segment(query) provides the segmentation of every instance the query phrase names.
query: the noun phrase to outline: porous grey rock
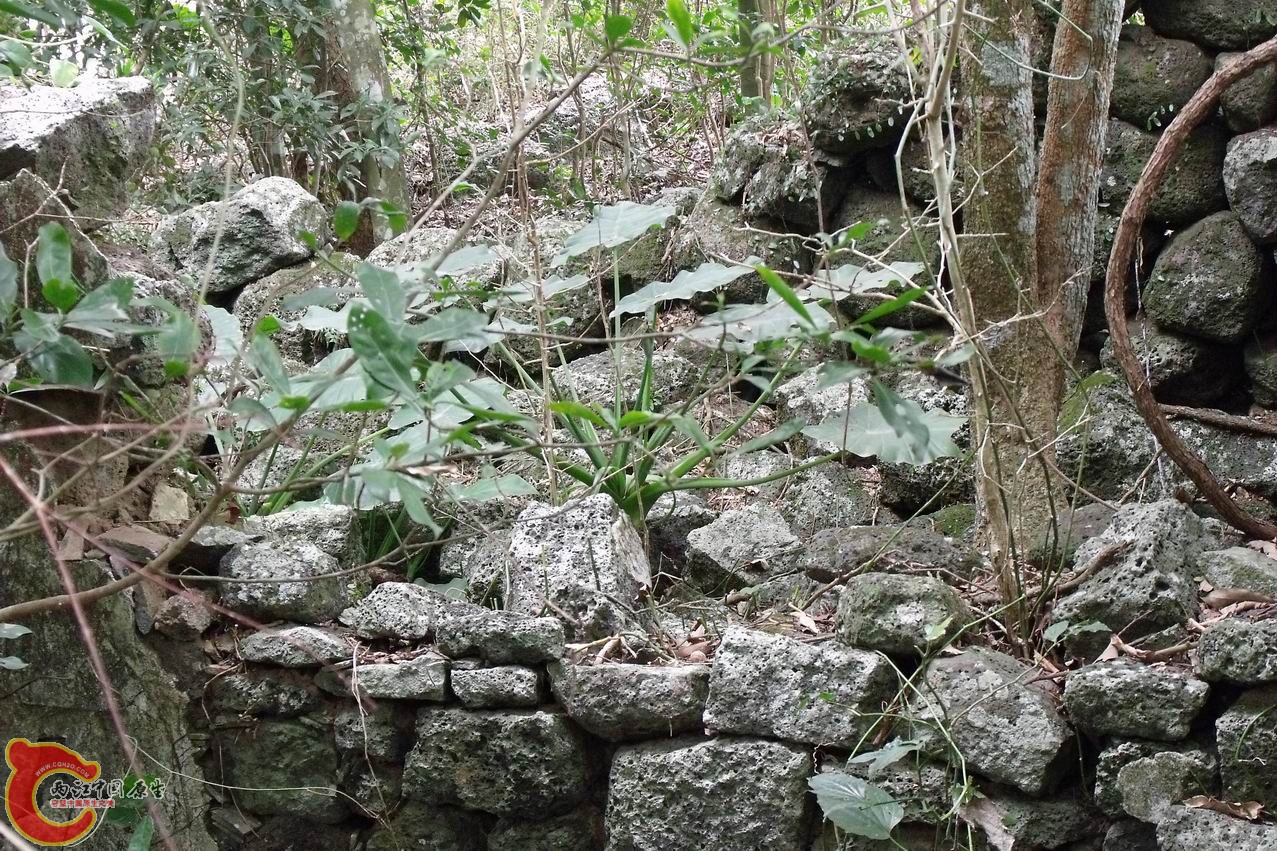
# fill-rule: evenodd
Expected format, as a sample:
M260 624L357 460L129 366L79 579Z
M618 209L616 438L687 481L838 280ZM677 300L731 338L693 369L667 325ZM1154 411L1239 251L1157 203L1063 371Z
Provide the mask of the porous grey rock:
M759 584L783 571L791 560L799 543L781 514L769 504L755 503L742 508L725 511L714 521L691 532L688 537L686 574L688 579L707 592L718 594Z
M200 602L180 593L167 598L155 613L154 625L157 630L170 638L183 641L194 641L212 626L213 615L208 604Z
M356 511L347 505L326 504L298 508L274 514L247 518L245 524L245 532L288 544L306 542L313 544L336 560L343 569L362 562L363 551Z
M388 638L411 641L422 640L433 633L440 611L458 604L442 594L412 583L388 582L377 586L365 597L359 600L352 606L340 612L339 621L353 630L358 637L371 639Z
M706 726L719 732L765 736L812 744L853 745L878 722L878 715L895 694L897 682L893 667L881 654L829 644L812 645L781 635L735 626L727 630L715 655L704 719Z
M1014 787L1030 795L1041 796L1053 787L1073 754L1073 735L1050 698L1041 688L1027 683L1036 672L1008 655L974 647L957 656L934 659L926 668L924 685L911 705L915 734L923 738L927 750L943 758L948 746L929 725L942 724L970 770L985 777Z
M1196 649L1195 665L1198 673L1203 679L1213 682L1226 682L1248 685L1277 682L1277 619L1249 620L1244 617L1231 617L1215 622L1202 638Z
M1226 207L1227 201L1221 172L1229 136L1220 128L1204 124L1189 134L1160 186L1149 202L1148 217L1154 221L1178 226L1187 225ZM1102 201L1112 209L1119 210L1125 206L1157 142L1157 135L1113 118L1109 123L1100 189Z
M327 225L327 215L321 203L294 181L281 177L267 177L246 186L224 201L205 203L163 220L152 236L150 250L156 260L199 281L212 256L215 240L217 251L208 282L208 291L214 293L229 292L278 270L307 260L314 252L298 235L304 231L315 234L322 243Z
M367 851L403 851L408 848L414 851L487 851L480 817L475 814L451 807L433 805L417 801L407 800L392 815L370 830L365 847Z
M294 717L317 708L321 700L321 696L310 675L297 672L274 670L259 670L236 672L212 679L205 693L206 705L211 713L236 715Z
M6 85L0 88L0 180L6 180L26 168L50 184L63 187L79 225L89 231L122 214L129 196L127 185L136 179L153 141L156 125L156 96L150 81L142 77L101 78L85 74L74 87Z
M294 626L251 633L238 643L240 655L245 661L288 668L316 667L348 658L354 650L341 636L331 631L308 626Z
M874 499L859 473L841 464L831 463L796 474L781 481L776 494L772 499L796 536L805 540L821 530L872 523L876 508Z
M1272 303L1272 294L1264 275L1264 258L1250 240L1237 215L1229 211L1209 216L1177 234L1159 256L1144 292L1145 309L1161 328L1225 343L1242 342L1256 324L1260 315Z
M833 46L817 59L800 107L801 119L813 146L825 151L848 154L894 144L904 127L904 104L910 99L908 78L905 73L899 50L889 36L858 36Z
M77 281L85 289L95 288L112 276L108 260L77 224L70 210L58 198L54 189L30 170L21 169L9 180L0 181L0 219L10 223L0 235L0 244L9 258L18 266L19 280L38 280L35 269L25 270L28 251L33 258L40 228L47 223L56 222L65 228L71 244L72 268ZM32 307L49 309L36 287L30 294Z
M367 261L376 266L400 272L411 277L420 277L422 271L437 259L456 236L456 230L440 227L419 227L406 232L377 246L367 257ZM453 262L449 265L440 265L441 274L452 274L462 282L474 282L482 286L495 286L502 282L505 272L505 263L499 251L477 238L467 238L451 256ZM465 255L460 254L468 248L472 250Z
M1122 788L1118 785L1121 772L1128 765L1164 754L1172 754L1184 758L1180 765L1191 765L1191 774L1204 794L1212 795L1218 792L1217 761L1210 751L1192 742L1170 743L1133 739L1113 739L1101 751L1096 762L1093 798L1100 810L1112 818L1121 818L1127 814Z
M1044 799L1033 798L1002 787L989 788L962 807L963 819L980 827L992 848L1025 849L1047 849L1066 848L1076 851L1089 847L1084 843L1089 839L1099 839L1105 821L1091 804L1075 791Z
M1212 539L1200 520L1185 504L1171 500L1156 503L1124 505L1115 513L1110 527L1078 548L1074 563L1084 565L1109 544L1130 542L1072 593L1058 601L1052 615L1054 622L1067 621L1073 624L1097 622L1121 633L1129 641L1184 622L1197 613L1197 585L1192 575L1198 553L1211 546ZM1108 640L1103 632L1079 633L1067 643L1072 652L1097 653Z
M508 819L499 819L487 836L487 851L595 851L602 846L604 839L604 825L601 812L593 806L585 806L564 815L543 820L523 821Z
M643 351L633 347L621 347L619 363L615 351L606 351L576 359L553 369L554 381L563 398L610 409L615 405L618 377L623 406L632 407L637 403L645 361ZM670 405L684 400L693 387L698 376L692 364L677 354L658 351L652 354L653 369L652 394L656 403Z
M537 670L523 666L497 666L488 668L454 669L450 677L452 692L463 705L470 708L501 707L530 707L538 705L541 701L540 675Z
M584 739L563 714L540 711L476 711L441 708L423 708L417 716L417 742L406 760L403 787L407 797L433 803L452 804L501 816L542 818L567 812L584 800L589 790L590 768Z
M681 572L686 556L688 544L688 535L694 530L708 524L717 517L717 512L710 508L701 497L686 491L676 491L660 496L649 511L645 522L644 531L647 537L648 550L655 562L654 566L658 572Z
M225 782L234 788L229 792L236 804L244 810L259 815L292 814L324 824L334 824L343 820L348 810L345 800L337 794L338 757L330 729L309 719L294 721L259 721L250 728L233 728L217 737L225 767Z
M339 577L316 579L310 578L336 573L339 569L338 561L313 544L299 541L288 543L266 542L237 545L221 561L221 574L229 579L287 579L296 581L280 582L227 582L222 592L222 604L228 608L261 619L281 619L301 623L321 623L334 619L349 603L349 592L345 582Z
M1236 133L1245 133L1259 129L1277 119L1277 63L1268 63L1234 83L1223 92L1220 99L1221 110L1228 128ZM1219 71L1242 54L1232 52L1222 52L1216 56L1215 69Z
M1207 53L1192 42L1160 37L1146 26L1127 25L1122 27L1117 49L1116 73L1114 79L1110 114L1136 126L1150 129L1167 124L1213 72L1213 63Z
M1101 851L1158 851L1155 826L1135 819L1121 819L1112 823L1106 831Z
M1261 244L1277 244L1277 127L1270 127L1230 139L1224 163L1224 183L1231 208L1251 238Z
M236 545L252 543L260 538L234 526L209 524L199 529L186 546L175 558L175 563L185 567L189 567L204 573L215 573L222 558Z
M440 651L452 657L477 657L492 665L534 665L560 658L564 651L564 625L555 617L536 618L515 613L499 611L468 605L455 605L441 611L438 619L437 640Z
M1128 329L1138 360L1157 399L1164 404L1205 406L1217 402L1233 390L1240 373L1238 366L1238 353L1235 347L1160 330L1151 323L1139 319L1129 322ZM1101 363L1108 370L1119 374L1120 366L1115 359L1111 337L1101 350Z
M1201 808L1171 807L1157 827L1158 848L1162 851L1203 851L1207 849L1228 849L1232 851L1270 851L1277 846L1277 827L1265 824L1256 824Z
M955 590L941 581L932 577L871 572L849 578L839 601L836 623L837 636L843 643L856 647L903 655L924 655L927 650L949 642L974 619L973 613Z
M857 762L855 757L845 760L826 755L822 760L821 772L844 772L868 781L878 786L904 807L904 822L932 825L942 824L952 806L951 785L947 764L918 757L915 753L910 753L885 766L880 767L864 760ZM872 750L872 746L865 742L858 750L867 752Z
M1187 737L1193 721L1205 704L1210 690L1208 683L1194 677L1188 672L1165 667L1152 667L1130 660L1115 660L1110 662L1100 662L1070 673L1065 684L1064 705L1075 725L1092 733L1171 741L1176 741Z
M922 526L855 526L823 530L814 535L798 559L799 566L810 578L826 583L837 577L865 571L892 572L904 567L926 569L938 572L948 572L958 576L969 576L980 564L978 557L971 551L957 546L936 531Z
M547 608L564 621L564 631L569 640L588 641L636 628L641 621L636 611L640 594L651 585L650 566L638 533L608 495L598 494L554 506L536 503L520 513L513 530L508 556L510 582L506 605L513 611L531 615L547 613Z
M710 669L703 665L684 665L665 667L613 664L587 665L556 661L549 669L554 696L574 722L593 735L609 741L668 737L702 729L702 715L709 691Z
M411 744L412 713L404 707L386 703L372 707L368 706L342 710L333 717L334 742L339 751L351 753L384 763L389 763L402 760Z
M1271 685L1244 692L1216 721L1216 737L1219 750L1220 770L1224 798L1229 801L1257 801L1267 809L1277 806L1277 774L1273 770L1277 756L1277 687Z
M1261 43L1277 32L1277 7L1272 0L1146 0L1140 6L1148 26L1161 35L1190 39L1208 48L1231 49L1250 47Z
M323 691L339 696L360 695L374 699L412 700L435 702L448 701L448 661L435 656L422 655L411 659L393 662L363 664L325 669L317 675L316 682Z
M1207 582L1217 589L1241 589L1277 598L1277 561L1250 547L1237 546L1221 550L1215 550L1201 553L1197 560L1197 569Z
M726 737L707 740L690 738L620 747L612 761L606 815L608 851L702 851L709 848L792 849L801 848L808 832L810 815L807 803L807 779L813 769L807 748L771 741Z
M1209 793L1214 783L1213 772L1205 771L1199 761L1191 755L1172 752L1160 752L1131 761L1120 769L1117 776L1117 790L1120 795L1125 813L1143 821L1156 824L1175 806L1188 797Z

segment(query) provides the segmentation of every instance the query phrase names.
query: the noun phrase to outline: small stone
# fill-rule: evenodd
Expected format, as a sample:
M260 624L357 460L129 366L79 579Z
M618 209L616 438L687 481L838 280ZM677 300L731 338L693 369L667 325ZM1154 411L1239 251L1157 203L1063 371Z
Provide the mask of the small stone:
M979 565L979 558L969 550L954 545L945 536L922 526L873 526L868 525L828 529L816 533L798 559L799 567L812 579L823 582L869 570L891 572L903 567L920 568L967 578Z
M1199 676L1210 682L1225 682L1246 685L1255 685L1277 681L1277 618L1251 621L1241 617L1231 617L1215 622L1200 640L1196 650L1195 666Z
M245 661L291 668L315 667L349 658L353 651L350 645L340 636L328 630L305 626L297 626L251 633L239 642L240 655Z
M208 686L208 704L211 712L236 715L294 717L318 708L321 697L310 676L279 669L263 670L259 669L216 677Z
M802 849L809 827L807 779L813 770L808 748L778 742L730 737L705 740L688 737L668 741L621 747L612 761L606 815L608 851L702 851L713 848L766 849Z
M1239 589L1269 596L1277 601L1277 561L1249 547L1233 547L1228 549L1205 552L1198 557L1197 566L1205 579L1214 589Z
M167 598L155 613L154 626L161 633L170 638L181 641L194 641L201 637L213 624L213 616L208 604L203 604L180 593Z
M454 670L451 675L451 685L453 693L464 706L471 708L502 707L533 707L541 703L540 675L535 669L521 666L499 666L466 670Z
M362 546L356 512L348 505L324 505L295 509L258 517L250 517L245 519L245 531L283 543L308 542L334 558L343 569L355 566L362 561Z
M1251 823L1228 815L1200 808L1172 807L1157 826L1158 848L1162 851L1205 851L1209 849L1227 849L1231 851L1271 851L1277 847L1277 826Z
M928 648L942 646L958 635L974 619L971 610L954 589L937 579L923 576L865 573L849 579L839 601L836 626L839 641L850 646L902 655L924 655Z
M316 684L326 692L339 696L346 696L356 693L370 698L446 702L448 698L448 661L437 657L423 655L410 660L386 663L362 664L352 668L325 669L316 676Z
M535 665L560 658L564 652L564 626L557 618L549 617L536 618L469 605L457 605L440 612L437 633L437 640L440 651L451 657L477 657L492 665Z
M918 722L914 726L914 735L923 738L927 751L939 757L946 756L949 743L939 739L931 725L943 725L971 771L1038 797L1051 790L1070 761L1075 738L1048 695L1037 686L1026 684L1035 672L1008 655L974 647L957 656L931 660L925 672L925 688L920 688L911 710Z
M336 560L313 544L301 542L290 543L264 542L236 546L221 561L221 574L229 579L287 579L296 581L284 582L228 582L223 585L222 604L228 608L261 619L282 619L302 623L321 623L334 619L348 603L349 593L345 582L340 578L308 579L339 572Z
M1277 808L1277 773L1273 769L1277 760L1277 687L1268 686L1245 691L1216 721L1216 733L1224 798L1229 801L1257 801L1269 810Z
M236 546L256 542L261 537L230 526L208 525L197 531L189 543L175 559L175 563L209 574L216 573L221 560Z
M403 788L406 796L427 802L452 804L500 816L542 818L567 812L585 799L589 788L588 756L583 738L563 714L539 711L476 711L427 707L418 713L417 742L406 761Z
M1122 800L1122 806L1127 814L1143 821L1157 824L1175 805L1191 796L1210 793L1214 784L1213 772L1204 771L1200 763L1189 755L1172 752L1161 752L1129 762L1118 771L1117 788Z
M169 523L183 523L190 519L190 499L185 490L161 483L156 486L152 494L149 518L150 522Z
M1209 685L1186 672L1164 667L1150 667L1131 660L1116 660L1094 664L1068 674L1064 693L1064 705L1075 725L1092 733L1169 741L1181 740L1188 735L1193 720L1205 705L1210 689Z
M853 746L879 722L879 714L896 693L896 675L890 663L880 654L828 644L807 644L788 637L742 627L730 627L724 635L714 660L704 719L705 726L723 733L751 734L819 745Z
M554 696L572 720L590 733L608 741L669 737L703 729L702 716L709 690L710 669L703 665L686 665L663 667L614 664L585 665L557 662L549 667Z
M723 512L716 520L689 533L686 570L687 578L704 591L718 595L764 582L767 578L783 571L795 554L799 542L778 510L768 504L756 503L746 507Z
M1096 764L1093 797L1096 804L1105 814L1113 818L1126 816L1124 796L1118 782L1122 769L1133 763L1163 754L1170 753L1181 756L1192 765L1192 775L1201 780L1201 788L1205 794L1214 794L1218 791L1216 759L1211 753L1193 743L1167 743L1133 739L1114 739L1100 753Z
M433 633L440 612L456 603L441 594L412 583L388 582L376 586L368 595L340 613L339 621L344 625L352 628L357 636L370 639L389 638L408 641L420 641Z

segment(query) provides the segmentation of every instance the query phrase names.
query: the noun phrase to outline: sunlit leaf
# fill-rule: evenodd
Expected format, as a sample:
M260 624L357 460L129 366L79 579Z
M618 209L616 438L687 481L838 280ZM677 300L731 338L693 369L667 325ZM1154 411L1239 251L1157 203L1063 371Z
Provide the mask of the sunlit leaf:
M72 263L72 249L69 235L63 226L56 222L47 222L39 228L36 257L36 266L39 279L44 285L54 280L73 284L74 278Z
M49 72L50 80L56 88L67 88L73 85L79 76L79 68L72 62L56 57L49 61Z
M744 276L755 273L752 264L758 260L752 257L740 265L726 266L712 262L703 263L694 270L682 270L671 282L653 282L622 298L611 312L609 318L629 314L645 313L649 308L667 301L688 299L700 293L716 290Z
M686 50L692 45L695 33L691 17L683 0L667 0L666 9L671 26L667 26L666 30L675 41Z
M841 830L854 835L884 841L890 839L891 832L904 816L904 806L884 790L860 778L841 772L827 772L811 777L808 782L825 817Z
M554 258L553 265L558 266L570 259L598 248L607 249L615 248L641 236L653 227L662 226L677 210L672 206L643 205L624 200L616 205L597 208L592 221L565 240L563 251Z
M873 751L858 754L848 760L848 764L867 764L870 777L874 776L880 771L908 755L921 750L921 743L915 740L907 740L895 739L881 748Z
M338 240L343 241L348 240L355 233L358 228L362 208L359 204L349 201L342 201L337 205L333 215L333 231Z

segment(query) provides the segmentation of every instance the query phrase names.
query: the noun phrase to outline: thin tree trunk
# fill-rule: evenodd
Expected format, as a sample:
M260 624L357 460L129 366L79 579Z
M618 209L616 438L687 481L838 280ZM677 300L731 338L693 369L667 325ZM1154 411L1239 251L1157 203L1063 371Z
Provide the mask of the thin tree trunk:
M747 113L755 111L763 95L763 76L762 55L753 53L744 61L740 69L740 92ZM738 41L742 54L748 54L754 48L753 31L760 21L758 0L737 0L738 22Z

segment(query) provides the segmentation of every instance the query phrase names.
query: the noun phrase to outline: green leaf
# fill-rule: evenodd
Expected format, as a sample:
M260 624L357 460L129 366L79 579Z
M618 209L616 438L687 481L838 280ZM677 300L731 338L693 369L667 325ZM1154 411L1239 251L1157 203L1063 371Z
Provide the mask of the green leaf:
M333 217L333 228L335 236L341 241L348 240L357 230L362 209L359 204L349 201L342 201L336 207Z
M895 421L908 420L908 428L902 433L888 420L879 406L868 402L859 403L846 412L805 428L801 432L812 439L831 444L862 457L877 457L880 461L923 464L941 457L957 457L962 451L952 442L952 434L965 423L965 419L936 412L923 411L915 402L904 400L904 406L892 412Z
M137 25L137 20L131 8L125 3L118 0L88 0L89 5L94 11L111 18L124 26L133 27Z
M682 270L671 282L653 282L622 298L611 312L609 318L630 314L647 312L648 308L667 301L688 299L700 293L716 290L746 275L754 273L753 264L757 262L757 258L751 257L741 265L726 266L712 262L703 263L694 270Z
M65 312L75 306L80 296L80 291L74 282L68 279L53 278L45 282L42 287L42 294L47 302L60 311Z
M552 401L549 406L551 411L565 417L573 418L579 420L584 420L602 428L611 427L598 411L579 402L568 400Z
M386 218L393 232L397 235L402 233L407 228L407 215L402 210L392 203L387 201L379 201L378 206L382 213Z
M32 57L29 49L19 42L9 39L0 39L0 60L8 63L12 68L5 68L0 65L0 70L11 72L7 76L11 76L13 69L20 72L32 66Z
M754 269L773 292L783 300L806 324L810 328L815 328L815 323L809 311L797 294L773 271L762 264L758 264Z
M748 441L732 454L742 455L766 449L770 447L787 441L796 435L802 432L806 425L806 421L799 419L792 419L772 430Z
M614 44L624 38L632 30L633 20L628 15L614 14L606 17L604 27L606 39L609 44Z
M686 50L692 46L695 33L691 17L683 0L667 0L666 11L673 28L667 25L666 30L675 41Z
M43 285L53 281L59 281L74 285L74 277L72 263L72 251L70 238L65 228L57 222L49 222L39 227L36 263L38 277Z
M154 835L154 823L149 815L141 820L131 836L126 851L148 851L151 847Z
M608 249L618 247L641 236L651 228L662 226L676 211L675 207L646 205L623 201L616 205L597 208L592 221L571 236L565 241L563 250L553 260L553 266L560 266L569 259L599 248Z
M93 374L92 361L87 351L73 338L59 334L53 341L41 343L28 353L28 360L32 368L48 383L87 387L93 387Z
M912 288L894 298L880 304L858 317L855 323L863 325L871 324L881 318L897 312L926 294L927 290L923 288Z
M165 322L156 337L154 349L163 362L166 375L171 378L179 378L188 374L193 356L201 342L201 336L198 326L192 317L180 308L171 305Z
M131 330L127 309L132 299L134 285L131 280L120 278L110 281L92 290L81 299L68 314L64 322L65 326L109 337L116 333Z
M890 839L891 831L904 817L904 807L884 790L860 778L841 772L828 772L811 777L808 782L826 818L841 830L854 835L884 841Z
M402 325L406 319L407 297L401 281L397 273L366 263L360 263L356 268L356 276L371 307L389 324L393 326Z
M60 17L42 9L12 0L0 0L0 11L22 19L34 19L55 28L60 28L64 25Z
M32 630L22 625L7 623L0 623L0 639L9 640L14 639L31 634Z
M223 365L231 363L240 353L244 344L243 328L231 313L220 307L204 304L200 308L210 324L213 336L214 349L209 362L215 365Z
M79 69L74 63L55 57L49 61L50 79L54 86L60 88L67 88L73 85L79 76Z
M0 323L8 319L8 315L17 301L18 293L18 265L8 257L2 245L0 245Z
M848 764L869 764L869 776L873 777L885 768L898 761L904 757L921 749L921 743L914 740L906 740L896 739L879 749L869 752L858 754L848 760Z
M405 339L383 316L358 303L353 306L348 317L347 328L351 346L369 379L381 387L409 398L415 398L418 391L412 368L418 354L415 343Z
M443 310L412 330L419 342L441 342L464 338L479 333L488 326L488 316L484 313L464 308L452 307Z
M0 669L9 670L20 670L28 667L28 664L18 657L14 656L5 656L0 658Z
M277 348L273 342L266 334L258 333L253 337L247 359L263 378L271 389L282 396L287 395L291 387L291 381Z
M470 484L462 486L450 486L448 489L453 498L460 502L487 502L495 499L536 494L537 489L518 475L509 474L495 477L482 478Z

